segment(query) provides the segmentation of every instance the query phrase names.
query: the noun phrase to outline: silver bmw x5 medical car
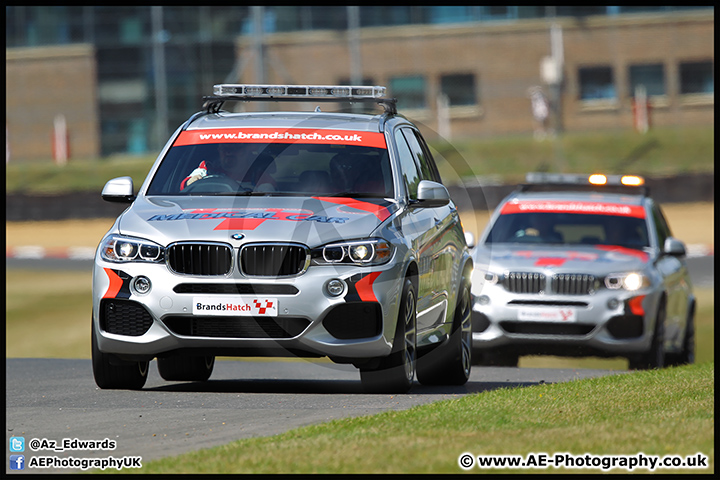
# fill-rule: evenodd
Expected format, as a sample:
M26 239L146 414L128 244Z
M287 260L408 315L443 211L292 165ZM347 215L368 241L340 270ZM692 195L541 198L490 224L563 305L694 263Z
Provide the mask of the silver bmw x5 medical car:
M538 355L627 357L631 368L660 368L667 364L693 363L694 359L694 323L695 301L685 259L685 248L682 242L674 238L658 204L650 197L641 176L550 174L528 174L527 182L501 202L494 213L474 253L475 272L473 278L473 340L478 364L516 366L520 355Z
M129 176L109 180L102 193L103 199L130 204L101 241L96 253L93 278L92 355L95 381L102 388L141 389L146 382L149 361L156 357L159 373L167 381L205 381L211 376L216 356L277 356L322 357L357 366L364 389L381 392L407 392L416 376L423 384L465 384L471 369L470 280L472 265L459 217L426 144L415 125L397 113L394 99L385 98L385 87L269 85L216 85L204 105L171 136L136 195ZM380 114L305 112L230 113L221 109L225 102L280 101L373 103L384 108Z

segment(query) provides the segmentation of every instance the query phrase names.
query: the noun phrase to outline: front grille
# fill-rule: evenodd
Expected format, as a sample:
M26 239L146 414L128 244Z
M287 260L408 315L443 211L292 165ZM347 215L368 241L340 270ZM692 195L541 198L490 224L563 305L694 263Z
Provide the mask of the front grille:
M573 307L588 308L589 305L588 302L577 301L555 300L530 300L523 299L519 300L513 300L508 302L507 305L524 306L536 306L563 307Z
M300 245L278 244L251 244L243 247L240 253L239 261L241 270L245 275L252 276L263 276L272 277L296 275L304 272L307 267L308 259L308 251L306 247Z
M234 338L258 339L262 338L281 339L293 338L303 332L310 323L307 319L295 317L225 317L203 316L170 316L163 319L163 323L173 332L179 335L195 337Z
M188 294L206 294L261 295L296 295L299 291L295 286L291 285L259 284L223 283L185 283L174 286L173 290L175 293Z
M114 334L130 336L140 336L144 334L149 330L153 323L153 318L144 306L134 301L115 299L102 299L100 306L100 326L103 331Z
M557 274L552 277L552 288L555 293L565 295L584 295L593 294L599 285L596 279L593 275L585 274Z
M504 276L502 283L505 289L512 293L531 294L536 294L544 292L546 279L544 274L529 272L510 272Z
M167 252L167 262L170 268L175 272L180 274L209 276L218 275L227 275L232 270L232 251L229 246L222 244L196 243L177 243L168 247Z
M516 334L547 335L564 336L587 336L595 327L595 325L574 323L544 322L503 321L499 324L507 333Z

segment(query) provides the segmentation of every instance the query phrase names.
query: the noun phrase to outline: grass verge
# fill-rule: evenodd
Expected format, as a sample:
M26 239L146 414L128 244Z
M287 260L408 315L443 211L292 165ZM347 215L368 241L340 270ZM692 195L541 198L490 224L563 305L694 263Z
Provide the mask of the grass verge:
M692 126L694 127L654 128L643 136L631 130L567 133L556 139L537 141L530 135L499 136L491 139L457 139L450 143L432 143L432 147L441 173L446 182L453 183L464 177L492 177L505 182L522 182L526 171L538 171L628 173L648 175L669 175L688 172L714 172L714 130L712 126ZM46 194L73 191L100 191L105 183L113 177L131 176L137 188L143 181L155 159L154 155L139 156L118 156L96 160L71 160L65 167L59 167L50 162L35 162L11 163L6 166L6 193Z
M476 455L525 455L535 453L585 455L668 455L693 456L700 452L708 457L708 469L661 469L655 471L669 473L712 473L714 469L714 362L699 365L633 373L514 389L500 389L398 411L335 421L296 429L277 436L242 440L218 447L148 462L137 473L462 473L457 459L464 451ZM475 473L602 473L601 469L591 470L555 468L542 469L482 470L476 467ZM648 469L637 469L637 473L649 473ZM616 468L612 473L627 473Z

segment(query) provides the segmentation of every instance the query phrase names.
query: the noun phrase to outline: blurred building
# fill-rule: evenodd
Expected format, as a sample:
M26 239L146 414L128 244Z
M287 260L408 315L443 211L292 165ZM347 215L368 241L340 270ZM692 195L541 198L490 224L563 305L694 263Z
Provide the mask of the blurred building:
M530 93L540 87L550 101L552 131L634 128L639 114L645 113L651 126L714 125L714 7L660 7L366 6L168 7L6 6L6 123L12 159L50 157L51 120L59 113L67 118L72 155L88 156L157 151L169 134L201 105L201 95L210 94L214 83L354 83L386 85L403 113L425 127L427 137L462 138L534 132ZM649 100L641 105L633 100L638 92ZM240 108L255 109L257 104L246 104ZM264 108L279 108L270 102Z

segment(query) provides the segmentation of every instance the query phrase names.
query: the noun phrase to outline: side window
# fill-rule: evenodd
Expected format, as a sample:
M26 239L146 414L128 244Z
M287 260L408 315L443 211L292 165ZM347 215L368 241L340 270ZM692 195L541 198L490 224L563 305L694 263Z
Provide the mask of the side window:
M424 141L412 129L406 128L401 128L403 133L411 150L417 159L420 169L422 179L440 182L440 178L435 164Z
M411 151L401 131L396 129L395 134L395 142L397 146L402 178L409 196L412 200L417 197L417 191L420 180L420 176Z
M671 236L670 229L660 209L657 205L653 205L652 210L653 217L655 226L655 230L657 235L659 247L662 249L666 238Z

